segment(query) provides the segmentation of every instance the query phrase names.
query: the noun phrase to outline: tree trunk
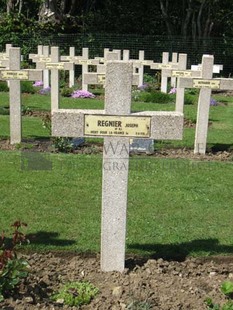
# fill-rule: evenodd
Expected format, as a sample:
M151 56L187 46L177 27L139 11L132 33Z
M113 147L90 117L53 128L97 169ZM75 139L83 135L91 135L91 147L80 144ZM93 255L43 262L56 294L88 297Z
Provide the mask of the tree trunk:
M45 22L46 21L53 21L60 18L58 17L60 17L58 13L57 0L45 0L41 5L39 12L39 21Z
M160 6L163 17L165 21L166 26L168 34L168 35L172 36L173 34L172 25L168 12L168 0L165 0L165 2L164 4L164 0L160 0Z
M13 12L15 7L14 2L16 1L12 0L8 0L7 3L7 14L9 14Z

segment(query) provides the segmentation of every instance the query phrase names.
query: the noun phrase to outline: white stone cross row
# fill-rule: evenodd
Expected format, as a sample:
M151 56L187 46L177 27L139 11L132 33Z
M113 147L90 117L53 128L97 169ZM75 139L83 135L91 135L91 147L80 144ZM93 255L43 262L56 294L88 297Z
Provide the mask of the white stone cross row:
M10 108L10 143L13 144L20 143L22 138L22 127L21 104L21 90L20 81L34 81L42 79L42 70L26 69L20 69L20 48L13 47L9 49L9 69L0 69L0 80L9 81L9 86Z
M123 271L125 266L125 253L126 221L129 155L129 150L130 138L134 137L148 139L182 139L183 127L183 114L178 112L158 112L150 111L131 113L131 93L133 74L133 64L122 61L107 62L106 75L105 100L105 110L82 110L58 109L52 111L52 135L62 137L100 137L104 138L103 166L102 185L102 213L101 236L101 269L104 271ZM122 169L105 169L108 165L122 167Z

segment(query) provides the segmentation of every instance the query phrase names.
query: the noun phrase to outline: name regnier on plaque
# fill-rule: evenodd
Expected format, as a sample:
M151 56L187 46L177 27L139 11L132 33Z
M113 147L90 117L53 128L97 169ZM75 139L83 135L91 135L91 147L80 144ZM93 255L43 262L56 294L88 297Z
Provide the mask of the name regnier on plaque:
M116 116L94 115L85 115L84 126L84 134L88 136L119 136L138 137L143 137L145 138L150 137L151 119L150 117L135 116Z

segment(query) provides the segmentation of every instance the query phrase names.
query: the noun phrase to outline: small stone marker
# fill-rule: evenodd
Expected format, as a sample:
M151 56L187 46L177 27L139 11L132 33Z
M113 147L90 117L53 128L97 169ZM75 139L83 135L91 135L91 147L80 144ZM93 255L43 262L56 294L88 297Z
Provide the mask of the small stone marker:
M129 139L136 137L140 138L165 139L181 139L183 130L183 114L176 112L157 112L147 111L135 113L131 113L131 88L133 76L133 63L118 62L108 62L106 72L105 105L105 110L82 110L58 109L52 111L52 136L59 136L78 137L76 136L100 137L104 138L103 166L102 187L102 213L101 236L101 269L104 271L116 271L123 272L125 265L126 212L127 206L127 198L129 155Z
M9 69L0 69L0 80L9 80L9 86L10 108L10 143L13 144L20 143L22 135L22 126L21 105L21 90L20 81L26 80L33 81L42 79L42 70L24 70L20 69L20 48L13 47L9 49Z
M130 142L130 152L137 153L143 153L150 154L150 155L154 153L154 140L152 139L131 139Z

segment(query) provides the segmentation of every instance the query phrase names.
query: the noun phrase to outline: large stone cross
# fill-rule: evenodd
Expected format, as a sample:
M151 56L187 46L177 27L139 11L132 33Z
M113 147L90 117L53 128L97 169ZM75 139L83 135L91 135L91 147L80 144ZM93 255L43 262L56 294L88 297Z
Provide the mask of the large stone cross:
M181 139L183 131L183 114L176 112L156 112L152 111L131 113L131 88L133 76L133 64L121 61L107 62L106 75L105 100L105 110L81 110L59 109L52 111L52 135L62 137L62 136L73 137L104 137L103 160L102 191L102 213L101 236L101 269L104 271L123 271L125 266L126 213L127 207L128 174L129 160L129 150L130 138L159 139Z
M36 81L42 79L42 70L26 69L20 69L20 48L13 47L9 49L9 65L7 69L0 69L0 80L9 81L9 86L10 108L10 143L13 144L20 143L22 136L22 127L21 104L21 90L20 81Z

